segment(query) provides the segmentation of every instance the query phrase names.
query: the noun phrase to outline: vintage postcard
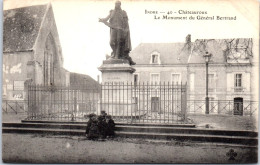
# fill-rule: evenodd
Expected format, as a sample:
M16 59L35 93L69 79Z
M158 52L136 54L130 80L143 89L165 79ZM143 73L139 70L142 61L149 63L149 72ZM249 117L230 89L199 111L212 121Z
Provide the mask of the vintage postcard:
M255 0L244 1L240 0L214 0L210 1L198 0L137 1L133 0L113 1L77 0L3 0L3 45L2 88L2 162L7 163L158 163L258 163L259 62L259 2Z

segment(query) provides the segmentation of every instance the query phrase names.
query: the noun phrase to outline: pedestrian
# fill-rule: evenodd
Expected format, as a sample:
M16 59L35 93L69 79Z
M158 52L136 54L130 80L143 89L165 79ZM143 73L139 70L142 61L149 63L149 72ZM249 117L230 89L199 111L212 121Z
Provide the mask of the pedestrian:
M106 133L109 138L114 138L115 134L115 124L113 119L112 119L111 115L107 115L106 117L107 129L107 133Z

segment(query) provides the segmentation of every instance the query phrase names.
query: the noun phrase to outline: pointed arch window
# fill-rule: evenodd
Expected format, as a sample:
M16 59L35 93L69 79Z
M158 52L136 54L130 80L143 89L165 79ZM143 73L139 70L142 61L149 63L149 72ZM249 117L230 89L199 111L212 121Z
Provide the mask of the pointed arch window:
M49 34L46 40L44 52L44 64L43 68L44 76L44 85L53 85L54 83L54 73L55 57L57 56L56 53L56 49L54 40L51 34Z

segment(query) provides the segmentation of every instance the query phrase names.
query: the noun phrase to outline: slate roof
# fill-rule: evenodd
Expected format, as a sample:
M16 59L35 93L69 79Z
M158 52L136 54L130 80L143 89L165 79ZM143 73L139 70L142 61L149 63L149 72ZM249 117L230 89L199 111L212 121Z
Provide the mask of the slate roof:
M150 64L151 54L155 51L159 53L160 55L161 64L187 64L187 61L189 56L189 52L188 45L185 43L140 43L135 49L131 51L130 55L134 62L136 62L137 66L139 64Z
M253 46L250 44L248 39L240 38L235 39L198 39L188 45L189 44L183 43L142 43L137 46L130 54L133 60L137 64L150 64L151 55L154 51L159 52L160 56L161 64L170 64L174 65L179 64L198 64L205 63L205 60L203 56L207 50L208 52L212 54L211 61L209 62L216 64L223 64L227 63L227 58L225 54L231 52L225 52L227 49L227 41L231 45L230 49L234 49L235 47L240 48L247 46L250 48Z
M26 7L7 10L4 11L4 16L3 14L4 19L3 24L4 22L3 29L3 51L6 52L10 52L25 51L32 50L40 29L41 23L43 20L44 14L46 13L48 5L47 4L45 5L41 5Z
M89 76L84 74L70 72L70 86L71 88L82 89L93 89L98 90L96 89L101 89L101 87L99 83L95 80Z

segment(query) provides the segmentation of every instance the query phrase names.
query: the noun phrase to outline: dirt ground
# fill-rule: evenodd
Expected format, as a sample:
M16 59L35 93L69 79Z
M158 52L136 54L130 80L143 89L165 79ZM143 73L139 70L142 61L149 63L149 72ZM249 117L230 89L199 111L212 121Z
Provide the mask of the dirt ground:
M118 139L103 141L90 141L85 139L85 137L69 136L57 136L37 135L29 134L25 135L21 134L2 134L2 158L4 163L257 163L257 148L244 147L238 146L231 146L208 143L200 143L182 142L182 143L174 141L168 142L161 142L147 141L139 139ZM229 160L229 158L226 154L232 148L237 154L234 160Z

